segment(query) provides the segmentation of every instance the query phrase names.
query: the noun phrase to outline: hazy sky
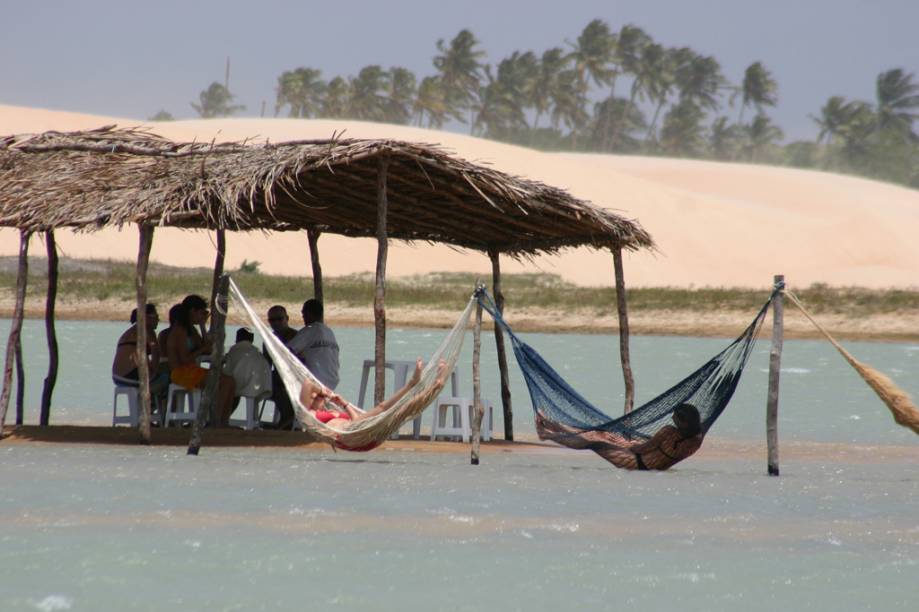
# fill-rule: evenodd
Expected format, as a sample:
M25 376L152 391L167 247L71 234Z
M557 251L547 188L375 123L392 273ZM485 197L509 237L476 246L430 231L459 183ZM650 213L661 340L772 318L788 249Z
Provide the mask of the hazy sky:
M190 104L211 81L223 81L225 57L232 57L231 88L249 115L258 115L263 99L272 114L276 79L285 70L303 66L322 68L324 77L356 74L363 65L404 66L421 76L435 72L431 64L437 38L449 39L464 27L472 30L493 63L515 50L539 52L574 40L591 18L603 18L616 30L627 22L640 26L664 46L686 46L718 58L728 79L739 83L746 65L761 60L779 82L779 106L769 112L790 138L814 138L815 129L807 114L816 112L831 94L872 101L876 74L897 66L919 75L919 0L567 0L551 3L515 0L469 0L451 3L427 0L308 2L174 1L141 2L96 0L45 2L0 0L4 25L0 43L0 103L41 107L144 119L164 108L179 119L195 116Z

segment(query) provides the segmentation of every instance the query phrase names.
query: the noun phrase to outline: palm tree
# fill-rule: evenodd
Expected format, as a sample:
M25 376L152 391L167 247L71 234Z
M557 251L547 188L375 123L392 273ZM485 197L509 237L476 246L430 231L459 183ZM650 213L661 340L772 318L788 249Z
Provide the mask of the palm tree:
M838 135L845 125L851 121L856 109L858 103L854 102L848 102L841 96L832 96L820 110L820 116L810 115L810 118L817 124L820 129L817 139L818 144L825 140L828 144L832 144L834 137Z
M644 48L653 41L651 37L640 28L631 24L627 24L622 27L615 41L614 56L615 67L610 84L610 97L614 97L616 80L620 74L627 73L635 74L638 68Z
M387 93L386 114L387 121L398 124L408 124L412 115L412 107L415 95L416 85L416 77L410 70L400 67L392 67L389 72L389 88Z
M619 131L625 123L624 119L634 107L636 98L642 100L648 95L659 93L660 88L664 86L668 78L666 74L669 70L669 54L663 46L655 43L647 43L641 49L637 62L629 67L634 77L631 87L628 105L624 110L616 129L613 133L611 148L615 149L618 143Z
M149 118L150 121L174 121L175 119L173 115L167 111L162 109Z
M553 127L557 129L561 123L569 128L572 148L577 150L577 141L578 133L583 127L588 117L586 109L586 96L579 86L580 79L576 69L567 69L558 74L557 88L552 93L552 110L550 115Z
M911 141L919 139L912 129L913 122L919 117L919 83L912 82L914 75L897 68L879 74L876 81L877 111L877 129L904 136Z
M349 114L352 118L373 121L385 121L387 105L387 98L386 93L389 88L390 75L378 65L370 65L361 69L357 76L350 80L350 95Z
M191 103L191 105L199 114L203 118L212 118L232 115L234 112L245 109L245 105L233 105L232 101L234 97L224 85L214 81L210 86L199 94L199 104Z
M701 56L687 48L680 48L675 51L673 56L676 62L675 71L675 77L676 85L680 93L680 99L692 101L701 109L716 110L720 107L719 95L726 82L721 72L720 64L712 56Z
M573 66L578 78L578 85L585 96L591 79L597 86L609 83L614 74L610 64L614 57L615 45L615 37L606 23L599 19L593 19L584 29L575 44L569 43L573 50L568 54L568 59L573 62Z
M538 63L537 73L532 85L527 105L533 107L535 114L533 125L534 130L538 129L540 117L549 111L554 93L558 86L559 74L563 71L568 61L561 48L555 47L544 52Z
M783 137L783 133L781 129L773 124L768 116L762 113L758 113L751 124L746 129L747 142L746 147L749 157L749 162L755 162L757 158L757 154Z
M449 114L458 120L463 121L463 110L470 110L473 101L480 88L483 66L480 60L486 54L477 48L478 42L470 30L462 29L450 42L447 47L442 39L437 41L437 48L440 53L433 60L434 67L439 71L440 81L445 93Z
M595 105L591 128L593 139L592 148L608 152L610 143L604 135L612 133L618 133L617 149L624 151L635 151L639 149L640 142L633 134L647 129L647 123L644 113L636 106L623 98L608 98Z
M704 112L692 98L682 98L671 108L665 117L661 132L660 143L662 150L675 155L698 156L702 149L703 141L703 130L701 122L704 117Z
M343 118L347 116L350 103L350 85L342 76L337 76L329 81L325 89L325 95L322 100L321 106L319 112L319 116L331 118Z
M533 97L533 91L539 75L539 62L533 52L522 53L515 51L511 56L501 61L498 67L496 77L492 77L490 68L486 68L488 83L482 90L476 122L476 126L484 126L488 135L497 138L508 139L514 131L527 130L526 109L527 101Z
M655 131L660 112L669 99L675 85L675 78L676 60L674 56L674 50L668 48L658 71L649 72L649 79L646 86L649 98L656 103L652 120L645 136L645 141L650 142L655 136Z
M428 118L427 127L441 128L450 116L450 109L446 98L446 94L440 78L434 75L423 78L418 88L413 107L413 114L417 120L417 125L422 126L426 114Z
M727 116L720 116L713 122L709 132L709 149L711 154L715 159L724 160L731 160L735 159L740 137L740 126L734 125L729 125Z
M866 161L870 154L872 138L877 135L878 117L868 103L856 101L852 103L851 111L845 124L840 126L839 134L843 142L842 151L843 157L851 168L858 168Z
M530 99L539 74L539 62L533 52L522 53L515 51L511 56L501 61L498 66L496 78L492 78L490 68L485 69L488 83L483 89L476 124L485 126L490 136L506 139L511 131L527 129L526 112L526 103Z
M318 114L325 93L326 85L321 78L321 70L301 67L291 71L286 71L279 77L276 92L275 117L285 105L290 107L289 116L306 118Z
M741 101L738 119L738 124L743 124L743 114L746 107L752 104L761 115L765 106L775 106L777 102L777 83L761 62L757 61L749 66L745 71L743 82L738 92L741 97Z

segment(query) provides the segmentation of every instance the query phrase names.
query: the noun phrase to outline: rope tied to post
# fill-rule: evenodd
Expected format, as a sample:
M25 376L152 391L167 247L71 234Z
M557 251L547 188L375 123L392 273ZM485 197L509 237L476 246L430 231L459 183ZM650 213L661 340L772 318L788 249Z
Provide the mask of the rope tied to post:
M875 392L891 412L896 423L910 429L919 435L919 410L912 401L908 394L900 388L886 375L872 367L857 360L830 335L828 331L819 324L807 310L796 295L791 290L786 290L785 294L790 300L816 328L837 350Z

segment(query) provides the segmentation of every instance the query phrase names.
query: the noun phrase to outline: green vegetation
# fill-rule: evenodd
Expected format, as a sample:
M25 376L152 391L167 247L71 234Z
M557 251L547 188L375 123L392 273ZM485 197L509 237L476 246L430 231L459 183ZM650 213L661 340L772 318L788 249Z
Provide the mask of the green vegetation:
M493 65L484 63L485 53L475 35L464 28L451 41L437 40L432 65L435 73L419 78L406 68L367 65L354 76L337 76L325 81L319 68L297 67L279 75L275 93L275 117L286 109L288 116L354 119L441 128L448 120L468 125L471 134L542 149L677 156L795 166L863 175L919 188L919 138L912 127L919 114L919 86L914 75L896 67L876 75L876 99L862 102L833 95L812 119L820 130L816 141L780 144L784 134L766 113L779 102L779 85L763 62L752 62L734 83L724 74L718 60L688 47L667 47L631 23L616 31L599 18L588 23L576 40L544 51L516 51ZM244 107L232 104L227 75L224 85L214 82L200 94L200 104L192 104L202 117L228 116ZM616 95L619 84L627 85L626 94Z
M504 292L509 305L515 309L533 308L561 312L576 311L608 314L615 308L615 291L611 288L581 287L565 282L558 275L538 274L507 274L503 279ZM676 288L638 288L627 290L630 311L752 311L760 307L768 296L768 287L761 290L721 288L680 289ZM62 261L59 285L59 300L81 300L134 299L134 264L125 262L66 260ZM820 284L795 291L814 313L836 313L859 316L919 309L919 290L872 290L861 288L833 288ZM453 310L468 299L477 277L468 273L434 273L421 276L391 278L388 283L386 299L389 308L418 307ZM169 301L189 293L210 294L212 271L204 268L188 269L151 264L148 284L151 301L165 308ZM292 304L300 302L312 292L311 278L276 276L253 272L236 271L233 276L250 298ZM369 307L373 301L374 287L373 274L367 273L325 279L324 291L328 302L346 306ZM29 296L34 299L43 299L45 291L45 264L40 258L30 259ZM0 258L0 290L13 293L16 277L14 257Z

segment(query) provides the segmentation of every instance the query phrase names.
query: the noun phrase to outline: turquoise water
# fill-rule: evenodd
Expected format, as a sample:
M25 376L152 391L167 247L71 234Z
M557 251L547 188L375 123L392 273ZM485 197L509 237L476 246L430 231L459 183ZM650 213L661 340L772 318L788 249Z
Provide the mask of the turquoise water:
M567 607L720 610L915 610L919 604L919 476L908 458L867 464L842 456L816 460L782 459L782 478L764 477L764 457L696 457L665 474L631 473L612 469L589 453L486 454L480 467L469 466L467 454L411 453L381 449L371 454L309 453L286 449L205 449L198 458L185 457L183 449L73 445L0 446L0 610L273 610L277 609L546 610ZM916 446L916 436L894 425L887 411L847 364L825 343L788 340L785 347L780 414L781 440ZM110 418L111 386L107 375L113 344L123 326L107 323L60 323L63 360L52 422L106 424ZM617 340L608 336L526 334L526 338L588 397L613 413L622 409ZM631 344L640 400L661 391L703 362L727 342L715 339L638 337ZM759 344L733 402L706 442L763 440L768 346ZM891 375L907 391L919 396L919 345L849 343L854 355ZM360 362L372 354L372 331L341 328L343 394L355 397ZM42 325L27 321L23 340L29 372L26 422L34 422L44 365ZM435 330L391 330L388 347L392 358L410 358L431 351L443 332ZM519 372L511 365L517 431L532 434L530 409ZM487 333L483 353L484 395L498 399L492 339ZM466 345L461 384L468 386L471 346Z
M779 422L781 439L876 444L912 443L915 435L894 424L887 409L827 342L788 340L783 352ZM112 322L64 322L58 324L61 365L51 418L53 424L110 425L112 384L109 374L114 345L125 325ZM603 410L613 415L622 411L622 380L619 368L618 338L606 335L552 334L523 334L524 339L535 347L574 387ZM639 404L666 390L723 348L729 341L721 339L640 336L632 339L631 350ZM763 439L769 342L758 342L733 401L711 433L734 438ZM858 358L884 372L914 397L919 397L919 344L851 342L845 345ZM43 322L26 320L23 331L24 360L27 374L25 423L37 423L41 389L48 364ZM365 328L342 328L335 330L341 346L342 378L338 391L346 397L357 399L362 361L373 355L373 330ZM388 331L387 356L392 359L412 359L432 352L444 334L441 330L394 329ZM525 384L510 354L510 375L517 432L533 433L531 410ZM493 333L483 333L482 366L483 396L501 405ZM471 333L468 337L458 366L462 393L471 394ZM9 320L0 321L0 338L6 338ZM496 431L504 431L499 407L496 413ZM228 337L232 338L236 328L229 328ZM426 414L423 432L429 427Z

